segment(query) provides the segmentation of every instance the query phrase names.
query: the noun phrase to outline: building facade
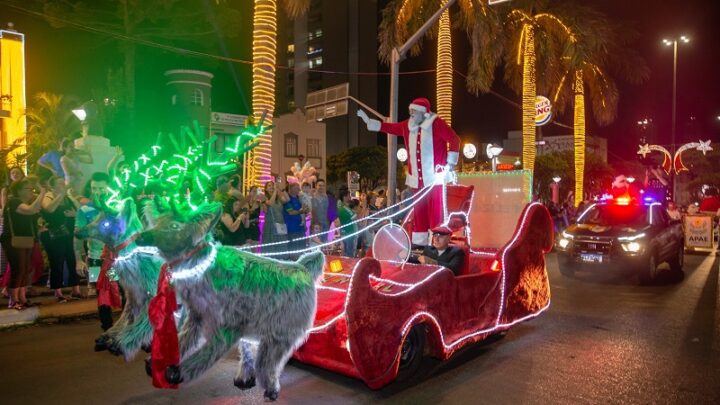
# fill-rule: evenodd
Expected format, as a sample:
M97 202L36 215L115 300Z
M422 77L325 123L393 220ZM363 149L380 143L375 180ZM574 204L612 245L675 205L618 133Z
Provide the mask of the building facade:
M294 114L297 107L304 113L308 93L349 82L349 94L377 110L377 3L358 0L339 1L335 0L311 0L309 12L291 21L284 12L279 12L278 31L278 59L276 106L275 117L289 113ZM357 105L350 101L347 114L324 120L327 135L327 154L332 155L354 146L371 146L377 143L377 134L368 132L364 124L356 118Z
M293 113L275 117L272 142L273 146L271 170L274 176L283 176L289 172L294 164L302 160L302 164L308 160L317 171L317 177L325 180L327 171L326 166L327 147L326 136L326 122L307 121L304 114L300 109L296 109Z
M569 151L574 151L574 139L573 135L562 135L558 136L545 136L537 147L537 156L556 152ZM586 136L586 154L591 154L600 158L603 162L607 163L607 139L601 137L591 136ZM509 131L507 139L503 141L503 146L505 151L522 154L522 135L521 131Z

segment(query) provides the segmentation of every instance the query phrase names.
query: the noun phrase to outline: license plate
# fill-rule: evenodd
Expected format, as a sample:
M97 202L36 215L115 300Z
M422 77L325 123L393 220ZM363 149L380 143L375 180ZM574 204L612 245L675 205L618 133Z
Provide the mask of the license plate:
M580 257L583 262L598 263L602 263L603 259L603 256L598 254L581 254Z

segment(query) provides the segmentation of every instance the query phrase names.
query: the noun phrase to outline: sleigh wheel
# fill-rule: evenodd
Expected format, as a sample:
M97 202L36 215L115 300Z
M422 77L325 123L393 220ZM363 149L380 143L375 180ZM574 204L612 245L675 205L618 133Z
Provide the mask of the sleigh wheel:
M398 381L404 381L409 379L415 375L419 369L422 361L426 337L425 327L422 325L414 325L411 329L403 341L400 352L400 360L398 372L396 379Z

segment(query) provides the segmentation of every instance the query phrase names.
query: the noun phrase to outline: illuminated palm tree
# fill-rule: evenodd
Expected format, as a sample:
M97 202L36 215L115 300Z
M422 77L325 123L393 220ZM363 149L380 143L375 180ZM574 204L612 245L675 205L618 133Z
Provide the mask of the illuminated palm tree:
M468 87L474 91L488 91L494 77L494 70L500 60L501 53L498 48L489 46L488 39L500 33L500 22L493 10L488 6L486 1L472 0L457 0L460 11L458 19L470 38L473 51L470 61L470 72L468 76ZM393 48L400 46L430 18L439 9L446 4L448 0L391 0L383 11L383 16L380 26L380 58L389 63ZM451 126L452 120L452 97L453 75L451 21L449 10L446 10L441 16L436 27L428 31L427 36L438 38L436 69L436 110L439 116ZM411 50L411 55L418 55L423 48L420 40Z
M553 97L553 104L558 112L563 112L569 105L573 105L575 188L575 205L583 201L584 191L585 146L586 92L590 97L590 105L596 122L600 125L607 125L613 122L616 117L619 99L619 93L613 75L634 84L640 84L649 78L649 69L643 59L627 46L628 41L634 37L633 33L619 26L613 26L604 15L583 7L565 8L563 19L568 22L577 39L572 45L566 48L565 56L560 59L565 69Z
M575 42L575 36L569 27L558 16L546 7L548 2L542 0L538 1L518 1L512 3L512 9L507 13L506 24L508 38L505 68L506 81L514 91L522 95L522 162L524 168L533 170L536 152L535 100L538 93L547 94L552 85L560 80L561 72L559 60L566 46ZM543 79L538 82L538 76Z
M254 0L253 43L253 80L252 105L254 122L259 122L262 115L266 114L265 120L271 124L275 107L275 74L277 46L277 7L279 0ZM260 137L260 145L248 154L245 166L245 185L260 185L266 181L270 180L270 171L272 140L270 131L265 131ZM309 8L310 0L283 0L285 9L290 17L295 17L305 12Z

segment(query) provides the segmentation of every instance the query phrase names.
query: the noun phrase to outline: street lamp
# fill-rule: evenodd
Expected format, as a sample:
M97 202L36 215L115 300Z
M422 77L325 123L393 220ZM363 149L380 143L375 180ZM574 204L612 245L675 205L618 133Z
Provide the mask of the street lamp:
M72 112L81 122L85 121L86 117L87 117L87 113L82 107L77 109L72 110Z
M405 163L408 158L408 153L406 149L402 147L398 149L397 154L397 158L400 162Z
M667 46L673 46L673 87L672 110L671 144L671 156L675 156L676 148L675 150L676 127L676 109L677 103L676 99L677 87L677 66L678 42L687 43L689 42L689 37L682 35L678 38L668 39L663 39L663 43ZM673 189L673 199L675 198L676 192L676 185L674 172L671 172L671 178Z
M492 171L495 172L497 171L497 164L498 156L502 153L503 149L503 148L495 144L488 144L486 148L487 157L491 159L492 167Z
M97 104L91 100L86 102L81 106L71 111L81 121L82 127L82 132L83 138L89 135L103 135L103 128L101 123L101 119Z

